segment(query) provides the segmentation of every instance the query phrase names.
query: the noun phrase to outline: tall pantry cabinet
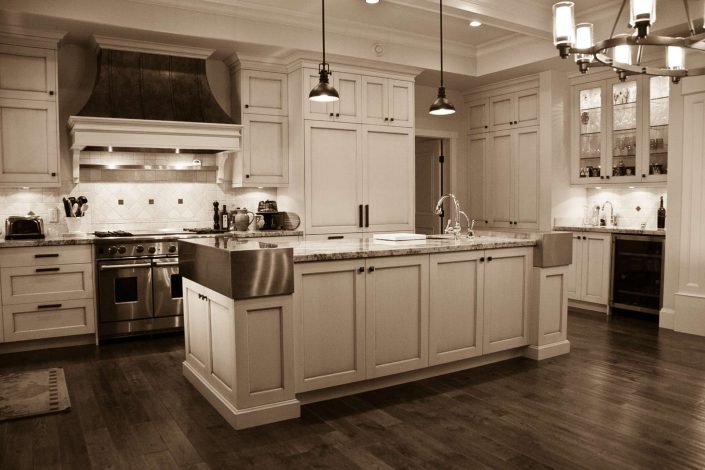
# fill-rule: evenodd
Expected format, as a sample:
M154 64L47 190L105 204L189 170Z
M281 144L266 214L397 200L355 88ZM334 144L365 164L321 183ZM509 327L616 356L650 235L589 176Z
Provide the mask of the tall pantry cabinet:
M414 231L414 71L391 73L332 63L331 83L339 90L340 101L331 103L319 103L308 100L309 91L318 83L318 65L304 61L297 61L289 66L288 82L289 86L291 172L292 185L277 192L281 206L299 213L304 220L303 225L307 235L325 238L360 238L371 232L391 231Z
M557 79L552 71L481 87L466 95L468 160L468 193L470 216L479 228L498 228L544 230L551 229L551 208L552 154L561 150L553 150L552 132L561 132L552 128L555 124L552 114L554 108L552 82ZM544 121L552 124L543 127Z

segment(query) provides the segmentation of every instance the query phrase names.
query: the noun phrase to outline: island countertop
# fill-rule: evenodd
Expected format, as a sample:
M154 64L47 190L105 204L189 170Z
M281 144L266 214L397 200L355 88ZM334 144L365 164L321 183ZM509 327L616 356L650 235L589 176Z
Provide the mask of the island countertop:
M611 227L600 226L568 225L560 226L553 227L555 231L586 232L595 232L604 233L623 234L646 235L659 236L665 236L667 232L663 229L644 229L632 227L610 226Z
M453 252L535 246L538 241L532 238L490 237L481 236L471 239L432 239L396 242L391 242L368 239L350 239L282 242L270 243L263 241L221 238L208 238L183 240L182 242L233 251L266 249L271 248L293 248L293 262L298 263L322 261L374 258L381 257Z

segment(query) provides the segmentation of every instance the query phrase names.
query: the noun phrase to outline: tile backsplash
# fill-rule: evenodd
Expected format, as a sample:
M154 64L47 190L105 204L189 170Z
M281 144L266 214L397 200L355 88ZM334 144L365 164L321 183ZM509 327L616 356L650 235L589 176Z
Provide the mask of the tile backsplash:
M169 170L111 170L81 169L81 184L64 182L61 188L41 189L26 189L10 188L0 189L0 217L5 218L11 215L25 215L29 210L43 217L48 234L57 234L68 231L61 198L67 195L77 197L81 195L86 196L90 207L82 223L82 231L114 229L133 229L144 230L164 228L209 227L213 224L213 201L227 205L229 210L244 206L255 213L259 200L276 199L276 189L269 188L259 189L229 188L229 184L215 184L215 173L207 171ZM110 163L114 164L123 163L144 164L144 155L154 164L167 164L148 154L126 154ZM53 210L58 210L59 223L50 223ZM190 162L194 157L185 155L180 158ZM173 155L168 164L174 163ZM202 161L204 156L198 156Z
M640 188L636 189L614 188L612 189L587 189L585 207L589 216L592 209L598 206L602 207L605 202L609 200L613 204L614 212L618 217L618 226L638 228L644 222L647 228L656 229L657 210L660 203L660 197L664 197L664 206L667 210L668 216L667 194L665 188ZM555 225L582 225L584 214L576 214L575 217L556 218Z

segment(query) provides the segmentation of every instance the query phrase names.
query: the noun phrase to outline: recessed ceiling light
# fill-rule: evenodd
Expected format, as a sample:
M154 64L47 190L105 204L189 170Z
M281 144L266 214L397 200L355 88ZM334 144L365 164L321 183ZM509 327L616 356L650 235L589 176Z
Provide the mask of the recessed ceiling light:
M599 187L595 187L595 189L596 189L598 190L603 188Z
M627 188L631 189L635 189L635 186L630 186Z
M478 20L471 20L469 24L469 26L474 27L478 27L482 25L482 22Z
M367 4L375 4L379 3L379 0L365 0Z

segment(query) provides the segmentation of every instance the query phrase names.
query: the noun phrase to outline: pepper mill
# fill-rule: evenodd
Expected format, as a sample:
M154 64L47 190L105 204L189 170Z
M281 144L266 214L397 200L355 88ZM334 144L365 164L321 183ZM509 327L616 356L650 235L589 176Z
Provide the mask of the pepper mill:
M219 208L219 204L217 201L213 202L214 212L214 216L213 221L214 219L214 224L213 226L214 230L220 230L220 216L218 206Z

